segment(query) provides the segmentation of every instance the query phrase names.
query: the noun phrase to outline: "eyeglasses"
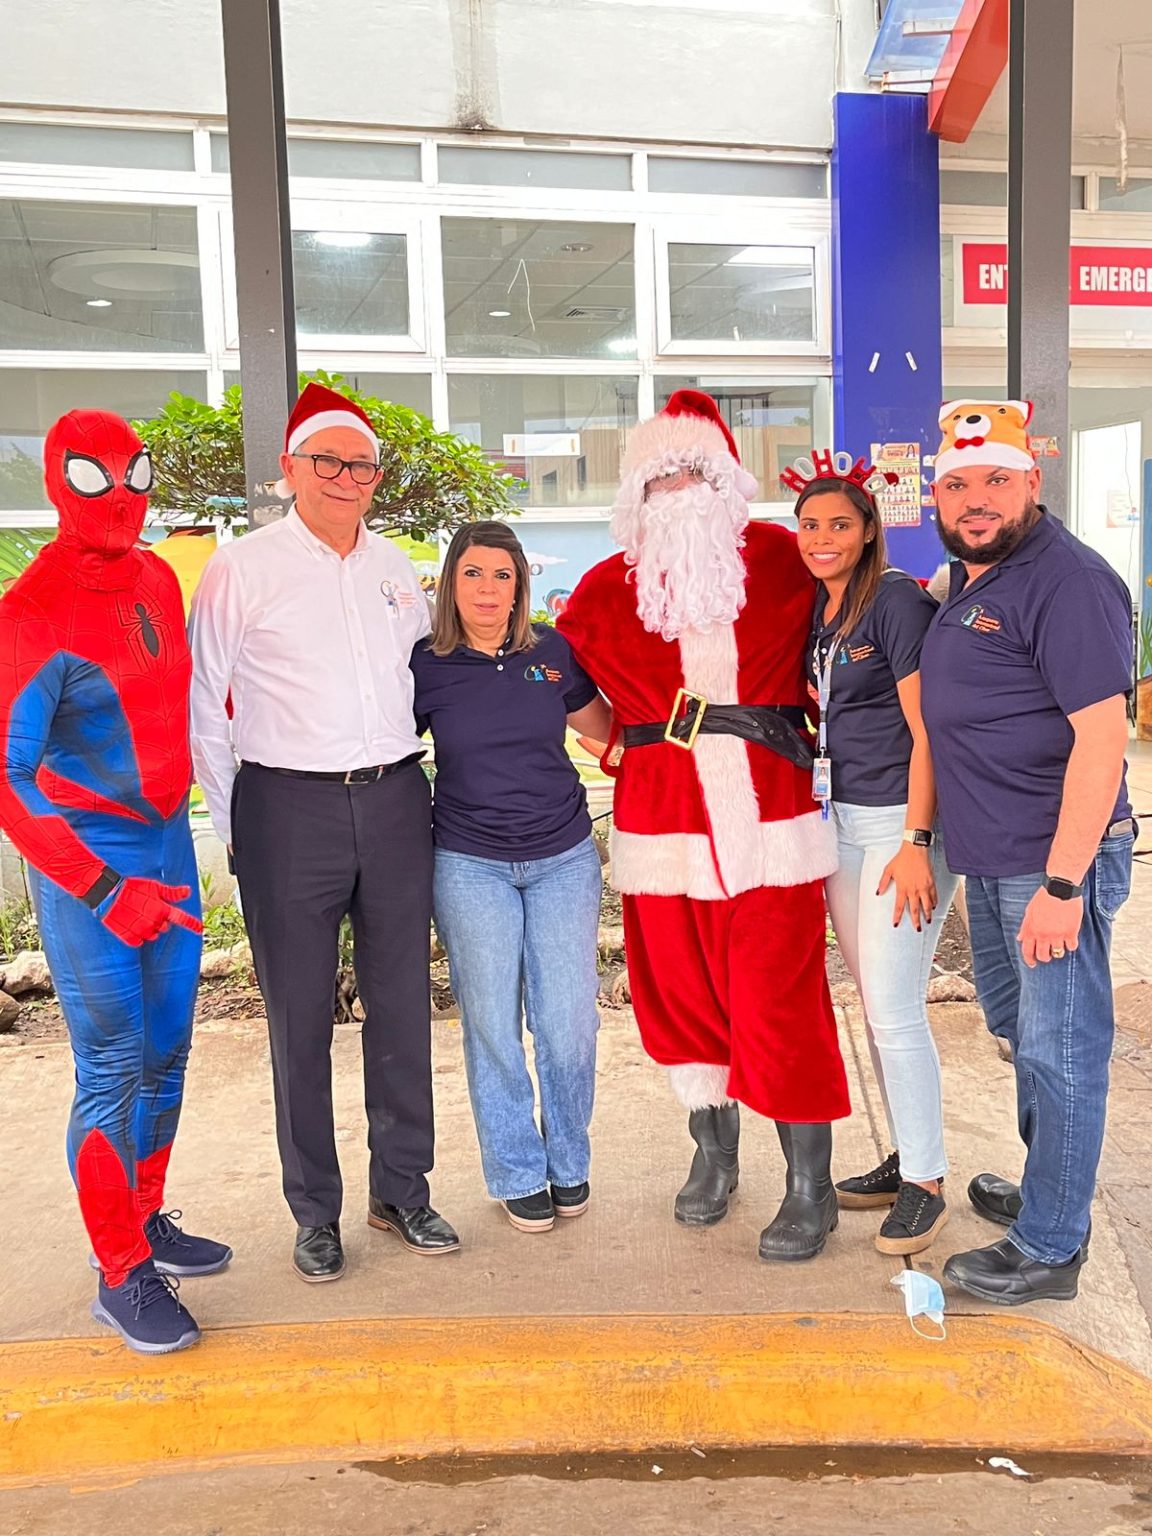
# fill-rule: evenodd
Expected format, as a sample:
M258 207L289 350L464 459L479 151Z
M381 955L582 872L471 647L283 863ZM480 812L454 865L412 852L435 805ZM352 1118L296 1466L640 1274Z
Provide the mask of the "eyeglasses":
M293 457L309 460L313 462L316 475L323 480L336 480L346 468L354 483L364 486L371 485L380 475L380 466L373 462L362 460L347 461L332 455L293 453Z

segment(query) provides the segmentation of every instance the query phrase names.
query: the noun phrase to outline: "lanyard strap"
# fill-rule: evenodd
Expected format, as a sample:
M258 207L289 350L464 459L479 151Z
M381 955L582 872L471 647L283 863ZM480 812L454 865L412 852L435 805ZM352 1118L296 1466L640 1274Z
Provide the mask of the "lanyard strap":
M817 639L814 652L814 667L817 678L818 705L820 714L818 729L818 755L825 758L828 754L828 713L830 701L832 667L836 648L834 643L830 646L823 664L821 664L819 639Z

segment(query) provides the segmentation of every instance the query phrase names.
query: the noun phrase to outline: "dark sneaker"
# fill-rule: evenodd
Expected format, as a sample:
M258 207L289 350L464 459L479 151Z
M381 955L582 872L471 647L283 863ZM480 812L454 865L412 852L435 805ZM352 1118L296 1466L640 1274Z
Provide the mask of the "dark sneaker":
M503 1202L507 1217L511 1224L522 1232L549 1232L554 1224L555 1209L549 1191L545 1190L526 1197Z
M1003 1226L1011 1227L1021 1214L1023 1202L1019 1185L992 1173L982 1173L971 1180L968 1189L969 1199L975 1210L986 1219Z
M165 1354L188 1348L201 1338L199 1327L177 1296L178 1282L157 1273L152 1260L148 1259L133 1268L120 1286L109 1287L100 1279L97 1300L92 1303L91 1312L94 1319L116 1330L132 1350L151 1355Z
M551 1199L556 1215L562 1218L574 1218L584 1214L590 1202L590 1185L585 1181L575 1186L567 1187L551 1185Z
M883 1254L905 1256L916 1254L928 1248L948 1220L948 1213L942 1192L935 1194L915 1183L905 1181L900 1184L898 1196L875 1241L876 1249Z
M836 1183L837 1199L840 1207L846 1209L861 1209L874 1208L894 1203L899 1193L901 1181L898 1151L893 1153L871 1172Z
M146 1221L145 1234L151 1244L153 1261L158 1272L181 1277L203 1276L219 1272L228 1266L233 1256L232 1248L217 1241L184 1233L176 1223L182 1216L180 1209L169 1212L156 1212Z

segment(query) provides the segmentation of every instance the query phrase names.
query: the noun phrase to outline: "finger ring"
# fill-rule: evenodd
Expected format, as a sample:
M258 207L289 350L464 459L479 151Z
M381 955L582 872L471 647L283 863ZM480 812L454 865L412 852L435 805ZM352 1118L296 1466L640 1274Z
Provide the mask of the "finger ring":
M1063 947L1054 947L1051 951L1052 958L1063 958L1066 954L1066 949Z

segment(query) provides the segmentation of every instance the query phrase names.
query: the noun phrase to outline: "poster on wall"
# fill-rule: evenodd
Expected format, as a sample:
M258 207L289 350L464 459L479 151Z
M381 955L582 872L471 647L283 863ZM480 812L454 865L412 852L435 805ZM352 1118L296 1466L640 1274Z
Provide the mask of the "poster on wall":
M907 443L872 443L871 447L872 461L878 471L897 475L896 482L878 491L875 497L885 526L920 527L922 519L922 501L921 449L919 442Z
M607 522L531 522L516 520L512 524L523 546L531 574L532 611L546 614L552 621L559 616L580 579L591 568L616 550Z

